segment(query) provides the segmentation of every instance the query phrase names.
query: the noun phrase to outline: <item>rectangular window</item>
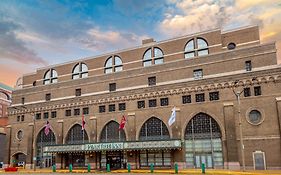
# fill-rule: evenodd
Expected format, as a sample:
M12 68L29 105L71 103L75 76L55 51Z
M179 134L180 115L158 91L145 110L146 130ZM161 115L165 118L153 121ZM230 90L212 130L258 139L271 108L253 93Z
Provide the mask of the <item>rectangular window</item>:
M138 105L138 109L145 108L145 101L143 99L142 101L138 101L137 103Z
M109 112L114 112L115 110L115 104L110 104L109 107Z
M26 98L22 97L21 102L23 105L25 103L25 99Z
M202 69L198 69L193 71L193 75L194 79L199 79L203 78L203 70Z
M81 89L80 88L75 90L75 95L77 96L81 96Z
M252 69L252 65L251 61L246 61L245 63L245 67L246 71L251 71Z
M150 100L149 101L149 107L156 107L157 106L157 102L156 99L152 99Z
M186 96L182 96L182 103L184 104L191 103L191 95L184 95Z
M36 120L42 119L41 118L41 113L36 113L36 117L35 115Z
M57 116L57 112L56 111L52 111L51 114L51 118L56 118Z
M65 110L65 116L71 116L71 110L69 109L67 110Z
M105 105L101 105L103 106L99 106L99 113L103 113L107 110L105 110Z
M148 85L151 86L156 85L156 77L154 76L152 77L148 77Z
M209 95L209 99L210 101L219 100L219 92L218 91L216 92L210 92Z
M51 99L51 94L49 93L47 94L45 94L45 99L46 101L50 101Z
M119 103L119 111L123 111L126 110L126 103Z
M80 115L80 108L76 108L78 109L74 109L74 115L77 115L75 116Z
M43 115L44 120L45 119L48 119L49 117L49 113L47 112L46 111Z
M244 97L248 97L251 96L251 92L250 88L244 88Z
M167 98L161 98L160 101L160 105L163 106L168 106L169 104L169 99Z
M83 107L83 113L84 115L88 115L89 113L89 107L85 107L84 109Z
M18 116L17 117L17 122L20 122L20 118L22 117Z
M110 83L109 86L109 91L111 92L112 91L116 91L116 83Z
M261 91L261 86L255 86L254 88L254 92L255 96L260 96L262 94Z
M24 121L25 116L23 114L21 117L21 121Z
M204 102L205 101L205 97L204 93L200 93L202 94L196 94L196 102Z

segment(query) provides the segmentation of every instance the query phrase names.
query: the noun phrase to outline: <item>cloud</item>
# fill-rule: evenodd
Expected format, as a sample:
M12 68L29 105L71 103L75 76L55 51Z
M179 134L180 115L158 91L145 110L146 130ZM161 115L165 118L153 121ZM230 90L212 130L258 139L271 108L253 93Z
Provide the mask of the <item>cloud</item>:
M24 42L16 37L16 31L19 31L24 29L18 24L10 20L4 19L4 17L0 18L0 56L1 60L4 59L10 59L23 63L27 64L32 63L45 65L46 61L42 58L37 55L34 51L28 48Z
M147 36L143 35L140 36L130 32L120 32L109 30L102 30L99 28L93 28L88 30L85 36L83 37L76 38L76 41L83 45L85 49L88 49L94 51L98 51L102 52L107 51L111 51L117 49L123 49L127 47L131 47L136 45L141 42L142 39L147 38L149 38Z
M159 24L158 28L162 35L167 36L175 36L193 33L216 28L222 28L223 30L236 28L249 25L259 25L261 30L261 38L263 42L281 39L281 15L280 0L273 0L271 1L265 0L248 1L240 0L235 1L233 0L171 0L168 2L176 8L173 10L167 10L165 17Z

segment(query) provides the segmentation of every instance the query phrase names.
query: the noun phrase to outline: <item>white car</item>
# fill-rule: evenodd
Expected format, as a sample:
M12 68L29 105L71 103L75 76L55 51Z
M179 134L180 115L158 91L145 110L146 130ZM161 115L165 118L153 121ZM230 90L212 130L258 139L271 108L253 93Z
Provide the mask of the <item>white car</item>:
M21 161L20 162L19 161L17 165L19 166L17 167L24 167L25 163L26 162Z

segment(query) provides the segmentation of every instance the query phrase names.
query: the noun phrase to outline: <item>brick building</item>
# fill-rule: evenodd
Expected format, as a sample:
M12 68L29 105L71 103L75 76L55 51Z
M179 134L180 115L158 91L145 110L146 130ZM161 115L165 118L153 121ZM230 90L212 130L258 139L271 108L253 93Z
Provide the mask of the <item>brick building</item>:
M8 113L7 111L8 107L11 103L11 98L12 88L4 84L0 83L0 148L6 148L6 142L7 144L6 137L6 127L8 123ZM1 151L0 154L0 168L2 168L6 151Z
M93 169L104 169L108 163L113 168L124 168L129 162L132 168L147 168L152 164L156 167L173 167L176 162L180 168L200 168L201 164L205 162L207 168L223 168L236 169L244 166L249 169L273 169L281 167L281 145L280 140L281 112L281 66L277 64L275 43L260 44L259 29L256 25L229 31L213 30L208 31L157 42L152 39L143 40L142 45L136 47L39 69L34 73L24 75L20 83L20 87L13 92L13 103L9 113L8 136L10 134L8 164L24 160L27 167L31 167L34 163L39 167L48 167L55 163L58 168L66 168L71 164L75 167L83 167L90 164ZM119 124L124 115L127 121L124 129L119 130ZM170 127L168 121L174 109L176 120ZM50 128L50 132L46 134L45 127L48 121ZM83 116L85 120L85 129L82 133L82 120Z

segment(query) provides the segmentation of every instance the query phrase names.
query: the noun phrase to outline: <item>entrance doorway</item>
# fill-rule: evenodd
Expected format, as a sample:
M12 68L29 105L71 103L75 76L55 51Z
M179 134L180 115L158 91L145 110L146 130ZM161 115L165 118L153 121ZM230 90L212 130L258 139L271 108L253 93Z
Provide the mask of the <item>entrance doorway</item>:
M204 113L199 113L192 118L187 125L185 132L185 148L186 164L187 168L200 168L204 162L206 168L222 168L223 166L222 142L220 128L217 122L213 118L208 115Z
M81 168L85 166L85 154L83 153L78 153L76 154L72 154L66 155L66 166L69 167L69 164L72 164L73 167L79 167Z
M123 153L120 151L115 151L113 152L107 152L106 155L106 164L109 164L111 169L120 169L122 167L123 161Z
M266 169L265 160L265 156L264 152L260 151L256 151L253 153L254 165L255 170L264 170Z
M195 167L197 168L201 168L202 163L204 163L206 168L212 168L213 166L212 154L211 153L209 154L203 154L195 155Z

